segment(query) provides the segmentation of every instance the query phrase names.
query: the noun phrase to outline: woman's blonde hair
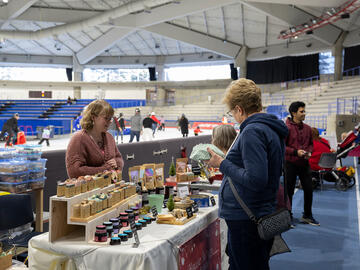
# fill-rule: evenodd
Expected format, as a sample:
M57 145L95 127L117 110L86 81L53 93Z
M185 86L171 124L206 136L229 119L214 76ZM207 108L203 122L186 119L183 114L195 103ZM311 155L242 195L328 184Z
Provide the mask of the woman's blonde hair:
M221 150L223 150L228 151L228 150L233 142L237 135L236 131L232 125L219 125L214 128L212 134L212 144L219 148Z
M82 113L83 117L80 122L81 128L87 130L87 131L92 129L94 125L93 118L94 117L102 115L106 117L113 117L114 114L114 110L109 103L104 100L95 100L90 103Z
M252 114L250 113L260 112L262 109L261 95L261 91L259 87L252 81L244 78L239 79L234 81L227 87L223 101L227 105L230 110L234 109L237 104L240 107L244 110L246 114Z

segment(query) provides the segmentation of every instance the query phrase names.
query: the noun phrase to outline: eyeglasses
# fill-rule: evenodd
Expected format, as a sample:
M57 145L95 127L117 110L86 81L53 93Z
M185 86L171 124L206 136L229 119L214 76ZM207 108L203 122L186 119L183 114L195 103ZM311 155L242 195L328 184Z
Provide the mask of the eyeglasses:
M112 121L113 117L100 116L102 117L102 118L108 122Z
M229 117L233 117L233 114L230 112L233 110L228 110L230 111L226 112L226 115Z

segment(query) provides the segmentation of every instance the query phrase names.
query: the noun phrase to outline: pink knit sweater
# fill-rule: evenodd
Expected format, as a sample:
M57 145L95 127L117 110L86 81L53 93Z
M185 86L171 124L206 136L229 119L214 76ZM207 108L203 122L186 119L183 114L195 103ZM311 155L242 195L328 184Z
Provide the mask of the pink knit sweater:
M104 145L104 150L101 149L84 129L75 133L72 137L68 145L66 153L66 165L68 176L71 178L88 175L92 175L103 171L113 169L110 165L106 164L106 161L115 158L119 170L122 170L124 163L121 155L117 147L114 139L110 133L103 133Z

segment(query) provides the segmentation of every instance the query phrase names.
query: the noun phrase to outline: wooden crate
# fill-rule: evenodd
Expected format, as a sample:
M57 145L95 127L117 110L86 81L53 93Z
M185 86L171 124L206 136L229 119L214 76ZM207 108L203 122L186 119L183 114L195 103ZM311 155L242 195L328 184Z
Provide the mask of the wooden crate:
M88 192L80 194L70 198L60 197L54 196L50 197L50 211L49 234L49 241L52 242L62 240L71 241L71 240L87 242L94 238L94 234L96 230L96 225L102 225L103 222L115 217L119 216L119 213L127 209L129 205L141 199L141 196L136 194L121 201L112 207L86 219L71 218L72 205L80 203L83 200L95 194L105 192L109 190L114 189L115 185L111 185L104 188L98 188Z

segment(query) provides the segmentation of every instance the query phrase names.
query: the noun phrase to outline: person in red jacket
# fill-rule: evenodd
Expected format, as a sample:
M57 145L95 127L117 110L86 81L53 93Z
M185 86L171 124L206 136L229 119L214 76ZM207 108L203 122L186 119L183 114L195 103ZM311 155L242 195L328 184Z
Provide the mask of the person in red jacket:
M323 168L318 165L322 153L326 153L333 152L335 151L330 147L329 142L325 139L320 137L317 128L312 128L313 146L313 150L310 158L309 159L309 163L312 171L315 171L324 170ZM327 170L332 170L330 169L324 169Z
M295 101L289 107L290 117L286 121L289 133L285 141L286 146L285 157L285 179L286 187L291 204L294 193L297 175L299 176L304 195L304 211L300 222L318 226L321 224L316 220L315 220L312 214L312 208L313 192L311 171L308 159L311 155L313 148L313 144L311 127L302 122L305 120L305 103L299 101Z
M153 112L152 111L151 116L150 118L154 121L156 121L152 124L152 128L153 136L154 137L157 127L157 125L161 125L160 121L159 121L155 115L155 112Z
M196 136L200 135L198 134L203 132L201 131L199 126L197 126L195 130L194 128L194 135Z

